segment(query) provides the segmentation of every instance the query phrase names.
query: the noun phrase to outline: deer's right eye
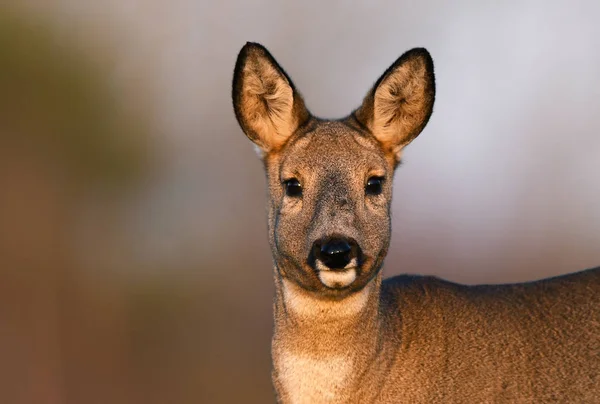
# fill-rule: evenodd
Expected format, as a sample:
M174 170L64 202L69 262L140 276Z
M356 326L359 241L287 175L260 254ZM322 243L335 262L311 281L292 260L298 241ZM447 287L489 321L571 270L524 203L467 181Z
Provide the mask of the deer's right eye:
M284 180L284 185L286 193L287 196L294 197L300 197L302 194L302 187L298 180L294 178L292 178L285 181Z

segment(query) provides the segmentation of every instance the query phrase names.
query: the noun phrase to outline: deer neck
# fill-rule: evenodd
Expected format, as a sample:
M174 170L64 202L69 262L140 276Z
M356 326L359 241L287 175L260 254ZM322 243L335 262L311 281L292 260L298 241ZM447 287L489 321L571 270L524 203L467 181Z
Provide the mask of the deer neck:
M379 316L379 306L381 275L379 275L362 290L339 301L325 300L306 291L290 281L282 278L276 273L275 326L272 349L274 369L274 383L280 397L304 397L305 402L338 402L340 397L356 389L358 377L367 373L366 364L373 363L376 356L381 352L384 339L381 330L383 321Z

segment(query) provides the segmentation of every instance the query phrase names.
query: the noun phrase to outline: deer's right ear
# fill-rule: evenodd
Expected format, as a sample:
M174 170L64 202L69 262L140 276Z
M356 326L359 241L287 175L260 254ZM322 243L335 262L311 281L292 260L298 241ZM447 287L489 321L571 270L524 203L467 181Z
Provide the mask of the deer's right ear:
M245 134L265 153L274 151L281 147L290 137L310 116L300 95L295 89L291 80L267 50L260 44L248 42L239 53L234 71L232 95L236 118Z

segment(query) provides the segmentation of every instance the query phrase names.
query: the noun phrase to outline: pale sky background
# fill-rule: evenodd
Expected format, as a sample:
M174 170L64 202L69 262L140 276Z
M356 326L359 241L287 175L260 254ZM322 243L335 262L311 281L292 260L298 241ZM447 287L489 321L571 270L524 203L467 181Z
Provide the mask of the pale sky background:
M387 273L411 272L436 274L471 282L520 280L581 269L600 262L600 74L600 4L593 1L466 2L420 1L319 2L219 1L175 0L170 2L117 0L100 2L68 1L33 4L34 8L58 20L68 32L116 43L115 81L124 88L134 82L148 89L166 163L157 177L122 210L118 233L133 246L127 258L161 267L206 262L204 270L217 277L222 276L218 251L229 251L224 262L237 266L251 259L270 269L264 217L265 187L261 166L235 121L230 102L230 82L237 53L246 40L263 42L289 73L315 115L340 118L357 106L373 82L401 53L415 46L425 46L434 57L438 91L433 117L422 135L405 151L405 163L395 179L393 238Z

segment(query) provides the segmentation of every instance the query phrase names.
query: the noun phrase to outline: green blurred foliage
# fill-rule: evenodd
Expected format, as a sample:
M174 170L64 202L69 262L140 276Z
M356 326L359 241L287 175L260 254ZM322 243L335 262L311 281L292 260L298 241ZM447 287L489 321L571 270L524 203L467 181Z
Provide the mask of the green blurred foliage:
M126 114L107 78L106 65L110 64L109 55L105 54L107 64L92 63L71 39L31 16L0 8L0 140L8 147L14 146L25 147L58 163L79 181L85 183L105 182L115 184L134 178L141 173L148 162L150 152L144 130L140 120Z

